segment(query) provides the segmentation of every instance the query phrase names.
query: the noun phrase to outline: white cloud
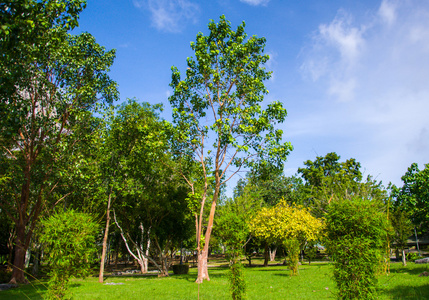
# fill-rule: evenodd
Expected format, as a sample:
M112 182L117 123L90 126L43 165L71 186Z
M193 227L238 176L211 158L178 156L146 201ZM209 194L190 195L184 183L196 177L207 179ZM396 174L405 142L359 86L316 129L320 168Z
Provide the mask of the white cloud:
M148 10L151 14L151 19L152 25L159 30L170 32L181 32L187 23L190 22L195 23L199 9L198 5L188 0L148 0L144 1L140 0L133 0L133 3L136 8L143 8Z
M313 43L307 53L306 58L301 68L304 74L309 74L312 79L316 81L323 77L327 78L329 86L327 90L330 95L335 95L339 101L349 101L353 99L355 89L358 85L353 73L361 57L365 50L366 44L364 37L368 25L355 26L351 15L341 10L333 21L328 24L321 24L313 39Z
M380 16L383 22L390 26L396 21L396 5L393 3L389 1L385 0L383 0L380 6L378 13Z
M358 58L364 43L363 35L364 29L352 26L352 20L351 16L342 13L334 19L329 25L323 24L319 26L320 39L324 41L327 45L331 45L338 50L340 54L342 59L348 64L353 63Z
M240 2L246 3L254 6L263 5L267 5L270 0L240 0Z
M335 144L350 154L338 153L344 157L356 157L368 170L371 175L379 176L386 183L393 181L400 184L400 178L413 161L423 165L429 162L427 154L429 150L429 83L429 1L412 0L401 2L395 2L383 0L377 12L368 12L365 16L353 15L340 11L337 17L329 23L320 25L311 42L310 46L303 50L301 71L313 80L312 84L316 90L324 90L325 94L320 95L319 113L330 116L315 125L314 132L328 132L325 142ZM339 136L353 141L353 146L338 142Z

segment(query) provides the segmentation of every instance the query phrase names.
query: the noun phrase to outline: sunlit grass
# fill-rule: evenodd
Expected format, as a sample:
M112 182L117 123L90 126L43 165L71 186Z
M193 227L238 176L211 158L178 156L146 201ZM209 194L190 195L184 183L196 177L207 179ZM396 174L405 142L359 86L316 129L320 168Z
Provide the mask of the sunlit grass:
M155 275L139 276L110 276L105 278L105 283L121 283L118 285L99 284L97 276L81 280L77 279L72 281L71 288L74 299L198 299L198 292L201 299L230 299L226 273L228 268L222 267L214 267L209 269L211 281L199 285L195 283L197 269L191 267L189 275L172 275L167 278L159 278ZM327 263L316 263L300 265L298 276L290 276L288 268L281 265L272 265L266 268L262 267L253 267L245 269L248 299L335 299L336 288L332 276L332 266ZM429 277L418 277L422 272L429 271L428 265L421 265L410 263L405 267L398 263L391 265L390 275L379 276L379 292L378 299L429 299ZM0 299L41 299L46 291L43 282L32 281L32 284L5 291L0 291Z

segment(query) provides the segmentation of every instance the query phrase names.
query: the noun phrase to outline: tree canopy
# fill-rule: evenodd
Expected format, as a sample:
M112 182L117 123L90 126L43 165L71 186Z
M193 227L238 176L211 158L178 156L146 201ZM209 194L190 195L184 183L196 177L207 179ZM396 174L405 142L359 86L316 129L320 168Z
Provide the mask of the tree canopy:
M95 42L95 38L88 33L73 35L66 32L77 25L78 15L85 6L85 2L77 0L69 1L38 1L9 1L0 5L1 24L0 37L1 44L0 67L1 76L0 89L0 100L2 115L0 126L1 138L1 176L7 180L2 185L2 197L0 203L15 224L17 235L14 268L11 282L26 282L22 271L24 255L39 217L48 200L54 201L51 196L57 187L57 175L62 175L57 171L80 138L74 134L76 125L84 120L101 104L110 104L118 98L117 85L107 75L115 57L115 51L109 51ZM14 194L12 202L4 195Z

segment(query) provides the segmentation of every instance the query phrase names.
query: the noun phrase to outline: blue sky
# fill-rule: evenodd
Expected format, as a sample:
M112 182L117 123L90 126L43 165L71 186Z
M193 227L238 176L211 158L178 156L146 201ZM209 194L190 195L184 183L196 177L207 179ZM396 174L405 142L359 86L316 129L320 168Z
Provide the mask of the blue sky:
M185 71L186 57L194 55L189 46L199 32L207 33L207 25L210 19L217 21L223 13L234 28L245 20L247 34L267 37L266 51L271 58L266 68L273 71L273 76L266 84L270 94L264 99L267 103L276 100L282 101L289 114L283 125L284 140L292 142L294 149L285 165L285 173L292 176L305 161L335 151L342 159L355 158L361 163L364 175L372 175L386 185L390 182L401 185L401 177L414 161L422 170L429 159L429 0L340 1L220 0L205 1L187 0L88 0L87 8L80 16L80 30L89 32L95 36L98 43L109 49L117 49L117 57L110 76L118 82L122 101L133 97L151 103L165 103L163 117L169 120L171 113L167 100L170 93L171 65Z

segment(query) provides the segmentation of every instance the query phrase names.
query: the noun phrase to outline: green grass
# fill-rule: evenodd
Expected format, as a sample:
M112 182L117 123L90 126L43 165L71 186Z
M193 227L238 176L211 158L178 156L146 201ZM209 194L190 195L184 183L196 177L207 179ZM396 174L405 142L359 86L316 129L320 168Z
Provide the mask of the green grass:
M71 286L74 299L197 299L199 287L200 299L230 299L226 273L227 269L223 267L214 267L209 269L211 281L199 285L194 282L196 277L196 268L191 268L189 275L173 275L167 278L161 278L151 275L147 276L111 277L106 277L105 283L124 283L121 285L109 285L99 284L97 276L82 280L73 280ZM283 266L255 267L245 269L248 299L335 299L336 288L332 276L332 265L325 263L313 263L300 266L298 276L290 276L287 268ZM429 277L419 277L418 275L425 271L429 271L429 266L410 263L405 268L400 264L396 263L391 265L390 275L379 276L379 294L378 299L429 299ZM0 299L41 299L46 291L43 282L32 281L32 284L5 291L0 291Z

